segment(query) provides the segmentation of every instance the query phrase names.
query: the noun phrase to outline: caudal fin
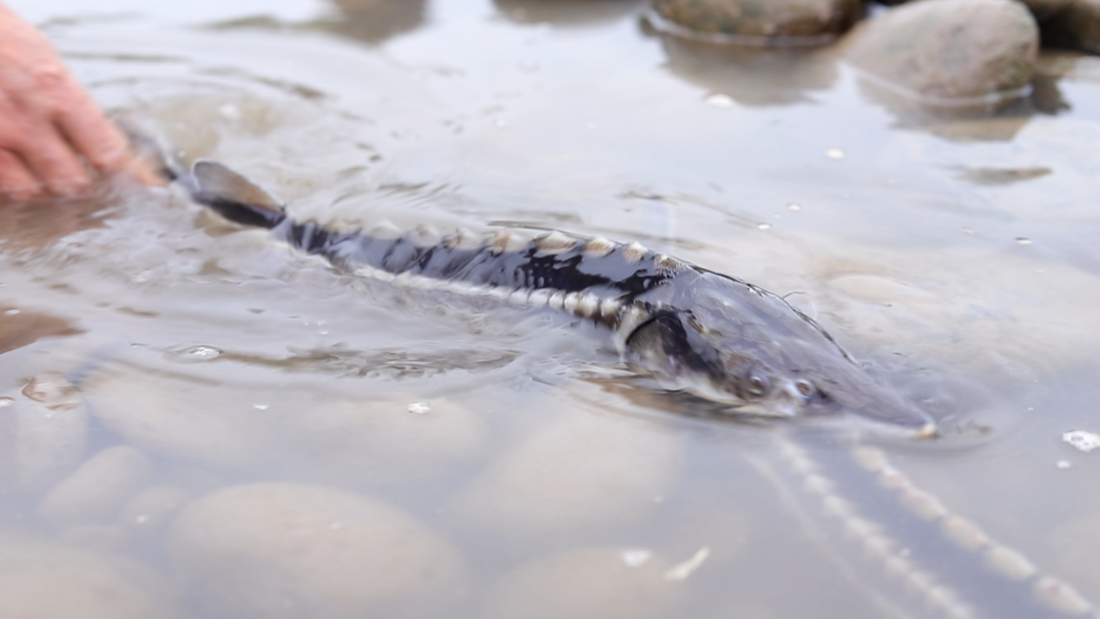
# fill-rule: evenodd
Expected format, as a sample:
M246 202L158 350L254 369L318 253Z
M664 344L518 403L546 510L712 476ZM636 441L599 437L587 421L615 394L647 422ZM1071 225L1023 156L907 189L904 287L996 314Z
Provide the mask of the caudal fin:
M284 205L281 200L246 177L218 162L205 159L198 159L193 163L191 173L195 186L191 196L195 201L208 206L229 220L243 225L272 228L285 219Z

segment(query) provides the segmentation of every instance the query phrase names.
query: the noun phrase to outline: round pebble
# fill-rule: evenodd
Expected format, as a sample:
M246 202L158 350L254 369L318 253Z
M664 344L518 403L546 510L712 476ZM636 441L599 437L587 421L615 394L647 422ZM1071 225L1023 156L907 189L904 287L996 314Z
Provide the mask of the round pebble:
M629 548L579 548L537 559L501 576L490 589L486 597L486 619L602 619L610 617L628 617L636 619L676 616L675 611L685 587L679 580L666 578L670 566L665 560L645 549Z
M676 479L681 455L679 443L660 426L623 417L570 414L504 454L473 481L458 501L458 511L488 529L518 535L539 535L617 525L645 515L654 506L653 497L666 494Z
M1024 95L1031 78L1038 51L1038 30L1034 19L1023 5L1012 0L924 0L896 8L868 21L852 33L845 54L846 59L880 85L922 104L951 106L990 105Z
M300 436L304 443L303 453L312 461L329 469L360 480L405 480L438 474L477 454L486 433L485 424L477 414L462 406L443 400L425 400L412 397L398 397L377 401L341 401L315 410L303 416Z
M1064 9L1052 14L1050 18L1043 23L1041 32L1044 45L1072 49L1094 54L1100 53L1100 0L1068 0Z
M366 617L414 617L451 604L465 589L465 572L461 560L448 543L426 525L396 507L349 492L328 487L286 483L261 483L224 488L197 500L184 509L168 529L168 553L197 601L233 617L359 619Z
M152 464L147 455L131 446L115 446L96 453L70 475L55 486L43 497L38 510L39 516L48 522L57 526L104 521L113 518L125 501L146 484L151 474Z
M109 554L71 547L55 543L3 534L0 538L0 617L10 619L158 619L176 616L160 591L159 583L152 581L149 568Z
M255 396L240 389L230 389L203 377L147 371L121 364L116 367L99 370L83 382L84 395L92 405L93 415L101 423L134 445L160 456L218 466L249 467L269 460L275 453L275 437L281 429L278 424L273 424L269 413L253 408L251 400Z
M0 398L0 485L24 491L38 490L55 481L73 468L83 456L86 448L88 428L88 416L81 398L74 386L59 374L44 374L31 380L18 392Z

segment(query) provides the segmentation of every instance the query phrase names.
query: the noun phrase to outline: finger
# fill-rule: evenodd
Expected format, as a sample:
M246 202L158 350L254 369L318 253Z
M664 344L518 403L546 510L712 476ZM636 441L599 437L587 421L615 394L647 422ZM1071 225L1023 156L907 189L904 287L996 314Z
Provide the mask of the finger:
M50 126L33 132L37 137L33 144L29 144L17 153L27 164L31 171L46 187L52 194L64 197L77 195L90 187L91 179L69 144Z
M27 200L36 196L41 192L41 186L20 158L6 150L0 150L0 193L19 200Z
M61 112L55 122L76 152L83 156L95 169L103 173L111 173L126 169L130 165L133 158L128 140L118 128L106 118L99 106L85 93L81 92L74 99L74 105Z

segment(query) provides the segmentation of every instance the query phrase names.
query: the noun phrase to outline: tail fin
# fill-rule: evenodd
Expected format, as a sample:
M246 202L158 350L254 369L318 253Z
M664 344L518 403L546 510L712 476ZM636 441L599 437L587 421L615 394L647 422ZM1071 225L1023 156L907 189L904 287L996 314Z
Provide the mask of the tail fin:
M191 174L193 181L192 198L197 202L208 206L229 220L239 224L267 228L273 228L286 218L282 201L244 176L218 162L200 158L193 163Z
M113 114L113 120L127 135L136 154L167 181L177 183L185 189L194 201L209 207L231 221L244 225L268 228L273 228L286 218L282 201L244 176L215 161L203 159L195 160L189 171L176 155L174 148L156 127L130 113L121 112Z

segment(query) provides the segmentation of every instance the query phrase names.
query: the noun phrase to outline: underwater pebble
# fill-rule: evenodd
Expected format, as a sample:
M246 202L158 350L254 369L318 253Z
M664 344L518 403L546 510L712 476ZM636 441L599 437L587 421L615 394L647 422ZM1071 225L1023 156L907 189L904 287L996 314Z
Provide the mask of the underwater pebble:
M148 482L153 467L149 457L138 449L128 446L118 446L105 449L92 456L70 475L55 486L43 497L38 510L39 517L57 526L103 521L114 516L123 503Z
M455 550L432 529L398 508L346 491L328 487L288 483L261 483L222 488L188 505L168 528L168 549L172 560L198 603L232 617L358 619L365 617L413 617L454 602L465 588L465 568Z
M667 580L664 575L669 568L668 563L659 556L648 554L645 561L626 562L624 558L648 551L626 548L578 548L533 560L501 576L490 588L486 596L484 616L488 619L602 619L613 617L640 619L675 616L675 610L683 594L683 584Z
M74 386L59 374L44 374L29 381L20 392L0 398L0 486L26 491L38 490L55 481L75 466L83 456L86 448L89 419L82 399Z
M552 424L505 453L473 481L458 500L458 512L492 531L524 536L545 534L621 524L643 516L654 508L653 496L667 494L679 471L680 444L658 427L615 416L596 416L574 413Z
M161 591L161 583L151 580L152 569L116 556L50 542L3 534L0 538L0 617L7 619L158 619L176 616Z
M923 0L901 6L867 21L852 33L844 55L849 62L902 94L922 103L941 105L994 104L994 98L1003 93L1010 99L1022 95L1031 78L1038 51L1038 30L1034 19L1023 5L1011 0Z
M324 468L362 480L383 481L423 477L445 471L456 462L472 457L481 447L487 429L478 415L463 406L444 400L421 400L411 397L396 397L378 401L342 401L319 408L303 416L299 435L304 456Z
M691 37L720 42L763 45L789 43L798 44L822 44L848 29L859 17L862 5L856 0L770 0L766 3L755 0L657 0L653 6L659 17L679 27L673 32Z
M160 456L219 466L242 467L254 466L271 458L275 452L273 440L281 428L271 420L270 411L260 411L254 408L255 396L205 379L181 374L148 371L122 364L93 373L82 383L85 397L92 405L93 416L102 424L136 446Z

